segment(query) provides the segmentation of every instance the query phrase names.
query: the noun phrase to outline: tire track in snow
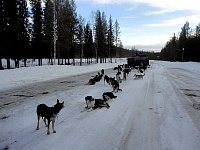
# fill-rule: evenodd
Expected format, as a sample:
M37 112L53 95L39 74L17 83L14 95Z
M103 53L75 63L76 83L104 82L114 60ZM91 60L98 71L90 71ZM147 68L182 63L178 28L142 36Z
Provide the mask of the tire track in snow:
M135 97L134 102L129 109L131 110L131 113L129 113L129 117L126 127L127 125L127 127L122 138L122 141L119 146L119 150L143 149L144 143L146 143L146 140L148 140L146 137L146 133L149 132L149 129L146 129L146 126L148 122L148 118L145 113L150 110L148 108L152 107L152 105L151 103L153 98L152 91L153 81L150 81L151 75L152 74L150 69L149 69L146 74L144 79L140 80L136 80L129 83L138 85L133 89L133 85L130 85L130 86L135 92L133 96L133 92L129 91L130 95L130 97ZM138 141L142 144L137 144L137 146L131 143L138 143ZM151 135L151 133L147 133L150 135ZM134 135L138 135L138 137L136 136ZM125 87L128 88L130 87Z

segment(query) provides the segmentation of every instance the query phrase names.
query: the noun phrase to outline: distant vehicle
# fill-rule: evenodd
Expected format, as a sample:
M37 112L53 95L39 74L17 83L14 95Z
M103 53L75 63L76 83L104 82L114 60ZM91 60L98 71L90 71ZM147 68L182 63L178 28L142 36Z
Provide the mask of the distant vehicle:
M137 54L137 55L133 57L127 58L127 64L132 67L139 66L148 66L149 64L149 57L145 54Z

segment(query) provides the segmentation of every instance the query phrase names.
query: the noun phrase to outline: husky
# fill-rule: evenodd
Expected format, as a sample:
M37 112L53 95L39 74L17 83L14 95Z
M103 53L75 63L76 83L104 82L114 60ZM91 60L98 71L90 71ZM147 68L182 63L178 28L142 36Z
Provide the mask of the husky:
M127 74L127 77L128 75L131 71L131 69L130 68L126 68L122 71Z
M100 74L99 71L97 76L96 74L93 78L89 79L88 83L85 84L87 85L93 85L97 82L101 81L101 80L103 76L103 74Z
M101 80L103 76L103 74L100 74L98 71L98 74L93 78L95 81L96 82L102 81Z
M126 80L126 77L127 75L125 71L123 73L123 80Z
M108 101L110 99L117 98L117 96L116 96L111 92L105 92L104 94L103 92L102 98L103 96L103 100Z
M91 78L92 79L89 79L88 83L85 84L87 85L93 85L97 82L93 79L95 78Z
M56 117L62 108L64 108L64 100L61 104L57 98L57 103L52 107L48 107L47 105L43 104L39 104L37 107L37 120L38 118L37 126L36 130L39 130L39 121L41 117L43 118L44 122L47 127L47 134L50 134L49 125L50 127L50 122L52 122L52 127L53 133L57 133L56 132L54 128L54 125ZM46 122L47 119L47 124Z
M100 99L95 99L91 96L87 96L85 97L86 105L88 106L84 107L88 109L92 108L93 110L97 108L100 108L104 107L109 108L110 107L108 103L104 100Z
M134 77L137 78L142 78L143 80L143 76L146 74L135 74Z
M105 86L105 82L110 85L110 81L109 83L110 79L107 75L104 75L104 84Z
M116 78L119 83L123 82L122 81L121 77L120 76L121 72L117 72L116 74Z
M115 81L115 78L110 78L110 83L113 89L112 93L113 92L115 92L115 93L119 91L121 91L123 90L119 88L119 83L116 79Z

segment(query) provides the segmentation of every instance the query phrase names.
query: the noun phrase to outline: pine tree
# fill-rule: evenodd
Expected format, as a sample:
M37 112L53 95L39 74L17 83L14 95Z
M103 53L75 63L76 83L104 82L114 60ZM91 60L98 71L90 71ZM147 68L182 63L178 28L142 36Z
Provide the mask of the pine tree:
M107 44L108 46L107 39L107 35L108 31L107 33L108 28L107 30L108 25L107 27L107 21L105 12L102 12L102 53L101 58L102 56L102 61L101 62L105 63L106 61L107 56L108 58L108 53Z
M100 50L102 49L99 48L101 43L100 42L100 34L101 20L101 14L99 10L98 9L95 15L95 23L94 27L95 33L95 39L94 37L95 41L96 57L97 60L96 61L98 64L99 54L101 53Z
M37 61L39 61L39 65L42 65L42 60L40 60L44 57L45 53L42 43L44 39L43 24L43 13L41 4L41 0L30 0L30 3L32 7L32 16L33 14L32 18L33 22L32 29L33 30L32 33L32 43L33 53L33 57L40 59Z
M18 23L17 18L17 0L3 0L3 20L4 26L3 42L4 55L7 60L7 68L10 69L10 58L15 59L17 55L17 49L16 51L17 45L17 27Z
M100 14L102 13L98 10L97 10L95 18L95 41L97 52L97 62L98 64L98 59L100 56L100 63L102 63L105 57L106 53L105 51L106 47L106 32L107 30L106 17L104 13Z
M187 58L183 56L185 55L186 56L188 52L189 54L189 49L187 47L187 42L190 35L189 34L190 26L189 28L189 23L187 20L186 22L182 28L181 29L179 40L179 50L183 52L181 52L182 57L181 55L181 60L183 61L185 60L182 60Z
M89 59L91 59L94 55L95 57L95 52L93 50L93 44L92 29L90 27L89 23L87 23L84 29L84 44L85 42L84 47L84 55L87 60L87 63L90 63Z
M114 26L114 32L115 44L116 48L114 54L116 57L116 52L119 45L118 46L120 39L120 29L118 21L116 19Z
M53 4L51 0L47 0L45 4L44 15L44 36L47 49L47 57L51 60L51 64L53 64L53 61L52 60L54 56L54 39L53 34L54 30L53 25L54 27L54 15Z
M2 58L5 57L5 53L4 55L5 51L4 38L6 25L5 20L5 15L4 11L5 13L4 8L5 10L4 6L5 8L4 0L0 0L0 70L3 69L2 62Z
M69 1L69 0L62 1L64 0L58 0L58 7L57 14L58 26L57 30L58 34L58 40L57 40L59 52L58 52L60 56L58 57L67 58L68 60L68 64L70 64L70 58L74 58L75 57L74 46L75 41L74 36L76 31L75 27L77 23L76 12L75 13L76 8L75 3L73 0Z
M161 51L161 59L165 60L176 61L199 61L200 59L200 53L199 49L200 45L200 41L198 36L199 34L199 26L197 26L195 31L193 35L189 26L189 22L186 22L181 29L181 31L178 39L175 35L174 33L174 35L166 44L164 48Z
M196 27L195 32L195 37L198 39L196 40L200 39L200 22Z
M29 27L29 23L28 19L29 15L27 5L27 1L25 0L19 0L18 3L18 24L17 29L18 45L18 58L24 58L25 61L27 57L31 57L29 55L29 36L28 31Z
M84 53L83 46L84 42L83 44L84 40L84 22L85 22L82 16L80 14L78 19L79 21L77 29L78 29L77 36L78 43L80 46L80 51L79 49L80 57L80 65L82 65L83 51Z
M107 37L108 43L108 54L110 55L108 55L110 59L111 64L112 63L112 59L114 46L114 32L113 25L113 21L111 17L112 16L110 16L108 24L108 39Z
M27 57L25 53L28 48L29 44L28 25L28 15L27 4L26 0L11 0L9 1L5 0L1 0L0 3L0 31L1 32L0 37L0 41L2 42L0 45L3 57L7 58L7 68L10 68L10 62L9 60L10 58L15 60L15 66L19 68L19 59Z

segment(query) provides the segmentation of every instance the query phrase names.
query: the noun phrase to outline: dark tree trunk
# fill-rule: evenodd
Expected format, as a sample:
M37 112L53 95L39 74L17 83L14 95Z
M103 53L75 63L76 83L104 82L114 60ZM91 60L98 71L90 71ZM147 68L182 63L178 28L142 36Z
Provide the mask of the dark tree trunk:
M26 59L27 61L26 57L24 60L24 67L28 66L26 64Z
M3 70L4 69L2 65L2 59L0 59L0 70Z
M11 59L7 58L7 69L10 69L11 68L10 64L10 60Z
M42 59L40 57L38 60L38 65L41 66L42 66Z
M19 59L14 59L15 64L15 68L19 68Z

